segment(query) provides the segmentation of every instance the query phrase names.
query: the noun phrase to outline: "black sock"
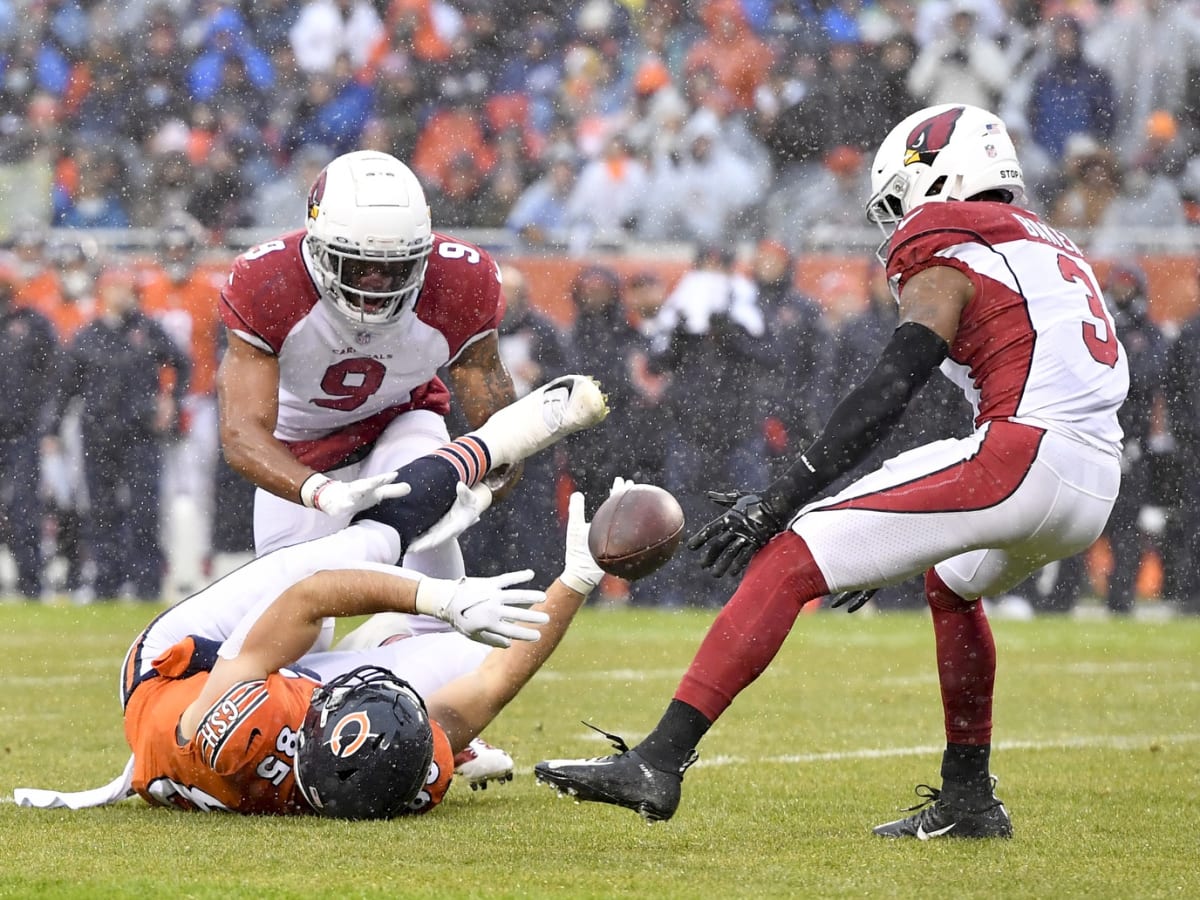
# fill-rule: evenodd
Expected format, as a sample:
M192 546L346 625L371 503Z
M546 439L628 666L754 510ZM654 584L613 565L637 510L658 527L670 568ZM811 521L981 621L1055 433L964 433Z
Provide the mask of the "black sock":
M681 770L693 750L710 727L712 723L693 707L673 698L657 726L636 748L639 754L653 766L664 771L676 772Z
M973 784L986 782L989 776L990 745L972 745L948 743L943 756L941 775L944 782L949 781L960 783Z

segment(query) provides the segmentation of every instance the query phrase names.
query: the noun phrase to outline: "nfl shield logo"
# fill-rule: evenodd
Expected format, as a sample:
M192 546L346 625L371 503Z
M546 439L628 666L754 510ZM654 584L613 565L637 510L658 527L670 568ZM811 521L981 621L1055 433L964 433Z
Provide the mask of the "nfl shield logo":
M358 332L355 336L356 343L364 346L370 343L371 335L369 332L362 331L364 332Z

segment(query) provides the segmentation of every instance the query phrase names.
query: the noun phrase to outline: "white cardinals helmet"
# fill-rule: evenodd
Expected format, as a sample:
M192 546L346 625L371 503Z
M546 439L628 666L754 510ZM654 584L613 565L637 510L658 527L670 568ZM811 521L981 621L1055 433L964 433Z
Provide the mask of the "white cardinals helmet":
M966 200L988 191L996 191L1009 202L1023 204L1026 194L1022 170L1012 141L1002 120L984 109L964 104L944 104L926 108L910 115L892 129L877 151L871 170L872 196L866 207L867 220L878 223L888 238L902 217L921 204L935 201Z
M433 242L430 213L420 182L405 164L388 154L374 151L357 151L337 157L326 166L311 187L308 199L306 247L324 299L356 324L387 324L413 306L422 287Z

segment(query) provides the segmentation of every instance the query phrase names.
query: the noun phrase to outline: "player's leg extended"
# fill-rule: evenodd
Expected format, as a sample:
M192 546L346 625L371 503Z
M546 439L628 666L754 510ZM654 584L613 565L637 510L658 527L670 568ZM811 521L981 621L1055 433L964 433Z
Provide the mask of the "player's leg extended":
M634 808L648 818L669 818L678 802L680 777L696 744L734 697L763 671L784 641L802 604L828 592L884 585L901 580L967 548L993 546L1020 541L1048 517L1056 492L1042 493L1045 484L1026 478L1039 448L1041 431L1013 425L960 441L944 441L901 455L831 499L812 505L793 523L792 534L779 535L756 556L733 598L714 622L661 721L636 750L595 764L551 760L536 767L539 779L586 798ZM870 555L861 552L864 543L872 548Z
M354 477L365 477L401 470L414 461L437 451L451 443L444 418L430 411L418 410L399 417L388 426L360 465ZM462 577L465 573L462 555L456 541L449 541L421 553L406 552L402 564L406 567L434 577L452 579ZM463 473L462 479L470 484L469 473Z

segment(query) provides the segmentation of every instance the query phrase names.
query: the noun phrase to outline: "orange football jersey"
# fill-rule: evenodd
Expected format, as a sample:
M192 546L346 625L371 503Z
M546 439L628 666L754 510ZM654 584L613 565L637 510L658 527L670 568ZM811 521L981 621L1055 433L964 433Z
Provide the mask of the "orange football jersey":
M152 662L157 675L141 681L132 692L125 710L125 735L135 757L132 788L149 803L196 811L232 811L250 814L296 815L314 812L296 787L293 766L297 737L318 681L286 668L260 681L242 682L234 686L204 714L194 737L185 743L178 738L178 722L184 710L199 696L209 676L206 671L189 674L197 643L190 637L171 647ZM424 812L441 802L453 776L453 757L443 730L434 724L435 753L427 785L413 802L412 812Z

